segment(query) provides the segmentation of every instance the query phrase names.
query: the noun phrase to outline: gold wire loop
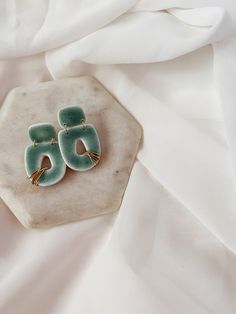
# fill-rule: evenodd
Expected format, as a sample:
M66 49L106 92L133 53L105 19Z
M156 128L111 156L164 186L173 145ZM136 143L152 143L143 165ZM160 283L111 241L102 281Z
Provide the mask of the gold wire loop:
M63 124L66 134L68 134L68 128L66 123L63 123Z
M81 122L83 129L84 131L86 128L85 119L82 119Z
M56 140L54 136L51 140L51 145L55 144Z
M38 147L37 146L38 142L37 144L36 140L34 140L33 145L34 147Z
M91 160L95 165L99 162L101 157L99 153L96 152L86 151L85 155L89 156L89 157Z
M38 186L38 184L39 186L38 181L42 175L47 169L48 171L48 168L46 167L42 167L44 168L41 168L32 173L30 177L27 178L30 179L32 184Z

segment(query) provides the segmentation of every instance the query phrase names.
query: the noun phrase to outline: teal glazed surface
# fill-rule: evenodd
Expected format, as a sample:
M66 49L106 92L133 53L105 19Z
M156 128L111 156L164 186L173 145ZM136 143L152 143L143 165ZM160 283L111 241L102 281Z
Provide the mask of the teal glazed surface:
M64 126L71 127L76 126L85 122L85 115L82 109L78 106L71 106L69 107L63 108L59 111L58 116L58 120L60 124L61 127L66 127Z
M56 134L56 132L54 128L51 124L45 123L41 123L39 124L35 124L31 126L30 126L28 130L30 139L34 142L34 141L38 143L44 142L47 141L51 141L52 138L55 138Z
M78 106L72 106L61 109L58 114L58 119L61 126L66 129L59 131L58 138L59 144L62 156L67 166L74 170L79 171L83 171L88 170L94 167L98 162L100 158L101 154L101 147L99 138L96 130L93 125L89 124L85 124L85 115L82 109ZM76 150L76 145L78 140L81 140L87 151L83 154L78 154Z
M37 182L39 186L50 186L57 183L64 177L66 170L66 165L61 155L60 149L58 143L55 141L51 142L52 138L54 138L56 133L54 127L48 124L38 124L30 127L29 130L29 136L31 140L36 142L35 145L30 145L26 148L25 153L25 166L28 177L30 177L35 171L39 170L42 166L42 162L44 157L48 157L51 163L51 168L47 169L40 177Z
M74 170L81 171L89 170L95 166L96 162L93 161L88 154L84 153L85 154L77 154L76 149L77 140L81 140L86 149L87 152L97 153L100 157L101 153L101 147L98 135L95 128L91 124L87 124L82 126L82 125L70 128L67 130L61 130L58 135L58 139L61 152L63 158L68 167Z

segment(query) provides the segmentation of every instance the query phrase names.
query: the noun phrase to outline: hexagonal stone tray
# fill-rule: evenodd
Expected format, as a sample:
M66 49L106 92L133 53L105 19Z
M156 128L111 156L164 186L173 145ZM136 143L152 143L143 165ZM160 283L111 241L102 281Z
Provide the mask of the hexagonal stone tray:
M137 152L141 137L141 127L131 115L94 79L90 77L79 77L47 82L27 87L18 87L9 93L0 111L0 196L23 225L27 227L47 227L59 224L66 223L116 211L120 206ZM89 171L78 172L67 169L64 179L59 183L49 187L38 187L31 184L26 175L24 164L24 154L25 148L30 142L28 135L28 128L31 124L43 122L52 123L59 132L60 128L57 118L57 111L64 106L77 105L82 107L85 112L87 123L92 123L96 128L100 138L102 149L102 156L98 165Z

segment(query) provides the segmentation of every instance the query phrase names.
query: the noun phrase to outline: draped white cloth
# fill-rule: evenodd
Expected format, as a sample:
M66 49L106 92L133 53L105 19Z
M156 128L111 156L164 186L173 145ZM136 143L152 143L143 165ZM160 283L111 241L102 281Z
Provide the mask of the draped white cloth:
M236 0L39 0L0 0L0 95L1 103L10 89L20 85L33 84L41 81L88 74L98 79L143 126L144 138L119 212L46 230L25 230L4 204L0 204L0 314L179 314L236 314L236 73Z

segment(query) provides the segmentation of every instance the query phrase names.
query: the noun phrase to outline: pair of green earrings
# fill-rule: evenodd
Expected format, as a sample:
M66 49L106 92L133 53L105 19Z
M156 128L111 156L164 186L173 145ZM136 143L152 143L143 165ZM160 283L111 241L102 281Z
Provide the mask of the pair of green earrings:
M56 141L56 130L50 123L43 123L35 124L29 127L28 131L30 139L33 141L33 145L29 145L25 150L25 166L26 172L32 184L42 186L50 186L59 182L64 177L66 170L66 166L76 171L86 171L96 166L100 159L101 155L101 147L99 138L96 130L92 124L85 124L85 115L82 109L78 106L71 106L60 109L58 113L58 121L63 130L59 131L58 136L58 141ZM78 140L81 140L85 148L85 152L82 154L78 154L76 150L76 145ZM51 167L49 168L41 166L45 157L48 157L51 163Z

